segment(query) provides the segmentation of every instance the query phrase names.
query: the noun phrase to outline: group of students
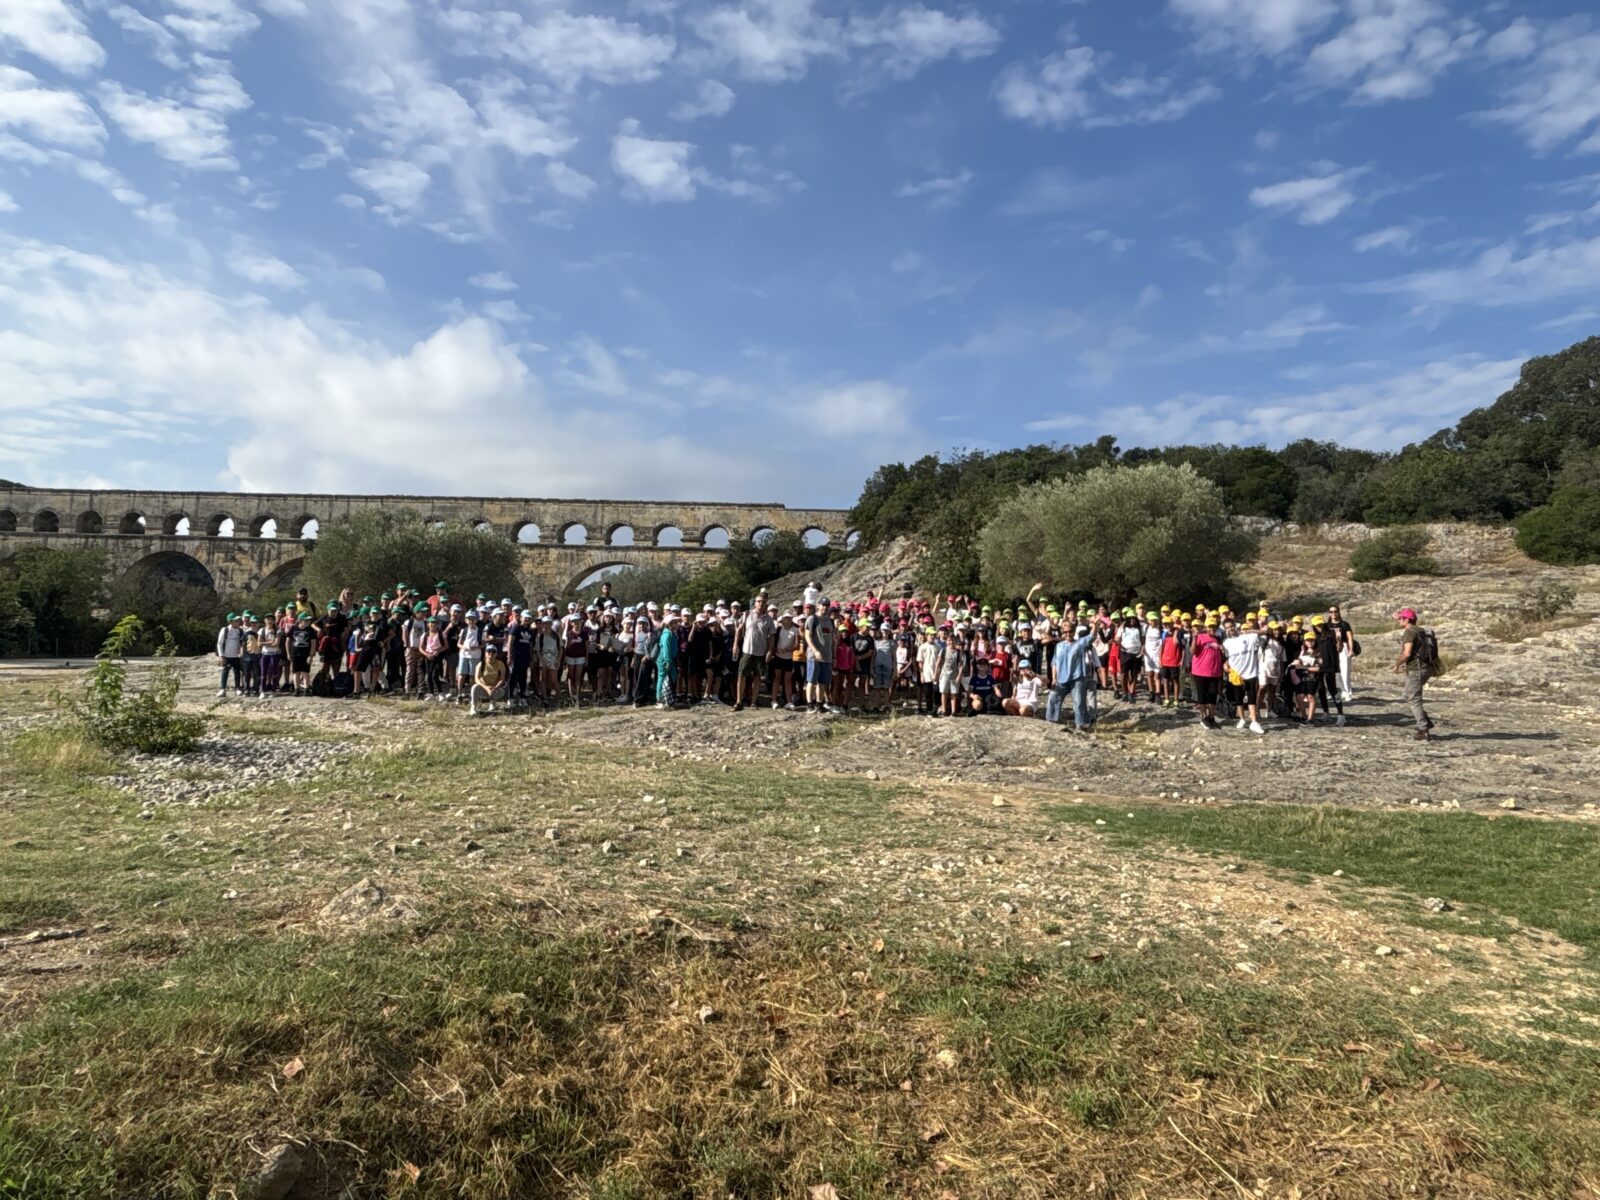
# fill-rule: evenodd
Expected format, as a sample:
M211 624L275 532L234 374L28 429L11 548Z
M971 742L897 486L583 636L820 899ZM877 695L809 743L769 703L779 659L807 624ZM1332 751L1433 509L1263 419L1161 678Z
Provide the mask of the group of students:
M1216 730L1226 718L1258 735L1272 716L1313 725L1320 714L1341 726L1352 694L1352 664L1363 648L1337 604L1318 615L1277 616L1265 602L1238 613L1227 606L1054 606L1034 587L1022 605L1006 610L950 595L943 603L912 597L832 601L813 583L785 609L763 590L749 603L621 605L606 582L593 602L454 600L446 580L426 595L402 582L377 597L345 593L318 612L302 587L296 600L270 614L230 613L217 638L223 676L218 694L263 695L398 696L465 703L474 715L509 709L630 703L665 708L702 704L828 712L910 710L932 717L1007 715L1061 721L1070 704L1073 729L1087 732L1095 723L1101 691L1125 703L1194 708L1203 727ZM1403 630L1396 670L1405 672L1419 740L1433 727L1422 706L1422 686L1437 667L1437 643L1408 608L1396 614Z

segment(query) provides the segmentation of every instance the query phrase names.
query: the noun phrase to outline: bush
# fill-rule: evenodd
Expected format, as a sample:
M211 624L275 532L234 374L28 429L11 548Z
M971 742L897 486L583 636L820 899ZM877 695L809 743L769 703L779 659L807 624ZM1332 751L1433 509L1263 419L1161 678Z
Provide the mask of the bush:
M1097 467L1083 475L1029 488L1001 507L980 535L983 586L992 593L1023 595L1041 577L1058 592L1111 600L1165 598L1186 602L1227 592L1231 569L1255 554L1256 540L1231 525L1219 487L1188 466Z
M1403 575L1436 575L1440 572L1436 560L1427 554L1431 539L1426 530L1418 528L1400 528L1386 531L1360 544L1349 557L1353 580L1364 582L1382 580Z
M127 687L125 658L144 633L144 624L137 616L129 615L117 623L103 644L80 699L71 703L69 709L90 739L104 748L152 753L181 753L191 749L204 730L204 718L175 711L180 679L171 635L164 631L150 683L144 690L129 694Z
M1554 493L1549 503L1526 514L1517 523L1516 543L1522 551L1538 561L1554 564L1573 565L1600 563L1600 491L1576 487L1564 487Z

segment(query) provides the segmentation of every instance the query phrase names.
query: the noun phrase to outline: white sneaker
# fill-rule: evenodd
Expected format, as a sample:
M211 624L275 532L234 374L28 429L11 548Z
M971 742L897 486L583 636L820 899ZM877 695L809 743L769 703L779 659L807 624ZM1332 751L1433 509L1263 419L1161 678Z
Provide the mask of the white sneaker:
M782 707L778 701L772 701L770 708L775 711L780 709Z
M469 715L474 716L478 716L478 711L475 704L469 706Z
M1346 692L1341 695L1341 703L1347 704L1352 702L1354 694Z
M1249 724L1245 718L1240 717L1237 722L1237 729L1241 730L1245 730Z
M659 710L665 710L668 706L664 703L658 702L655 707Z
M1248 727L1251 732L1257 734L1264 734L1264 729L1258 721L1251 721Z
M217 693L217 698L225 698L227 693L226 692L226 688L220 688Z

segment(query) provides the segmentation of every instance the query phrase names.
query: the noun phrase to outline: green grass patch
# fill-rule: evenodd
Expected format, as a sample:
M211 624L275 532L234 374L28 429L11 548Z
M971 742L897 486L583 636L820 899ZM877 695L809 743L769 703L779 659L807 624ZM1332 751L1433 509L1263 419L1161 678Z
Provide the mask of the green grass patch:
M1595 953L1600 947L1600 830L1575 823L1481 816L1469 813L1378 812L1328 806L1173 807L1145 805L1134 808L1135 820L1127 820L1128 803L1115 808L1085 804L1052 806L1048 811L1055 820L1092 826L1097 818L1106 820L1105 835L1122 845L1168 844L1186 849L1251 859L1278 867L1324 876L1341 869L1351 881L1400 889L1422 897L1436 896L1489 911L1552 932Z

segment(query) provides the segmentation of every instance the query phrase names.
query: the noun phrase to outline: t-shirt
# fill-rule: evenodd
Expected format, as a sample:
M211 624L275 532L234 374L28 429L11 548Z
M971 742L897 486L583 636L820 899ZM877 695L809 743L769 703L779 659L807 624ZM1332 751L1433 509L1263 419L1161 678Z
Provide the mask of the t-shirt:
M1223 672L1223 648L1213 634L1203 631L1196 635L1191 664L1191 672L1194 676L1208 678L1220 678Z
M308 625L298 625L287 633L286 640L290 653L296 656L308 656L316 643L317 637L316 631Z
M806 661L833 664L836 629L831 619L825 616L814 615L805 619L805 629L807 636ZM815 642L815 650L811 647Z
M1226 640L1225 645L1229 668L1243 680L1256 680L1259 674L1259 639L1255 633L1242 633Z
M979 672L972 676L969 685L970 692L986 701L994 694L995 682L990 674Z
M1128 656L1136 656L1141 653L1143 644L1143 634L1140 626L1131 620L1120 629L1118 636L1118 643L1126 662Z
M506 666L499 655L491 656L481 663L476 672L476 681L491 689L497 686L506 678Z
M1405 664L1408 669L1418 668L1420 664L1420 644L1421 632L1416 625L1409 625L1402 631L1401 638L1402 652L1405 656ZM1404 653L1409 647L1409 654Z
M1180 666L1182 661L1183 645L1181 635L1176 632L1171 632L1162 640L1159 656L1159 665L1163 668L1176 668Z
M1020 704L1030 706L1037 706L1042 687L1042 683L1038 675L1031 678L1023 678L1016 683L1014 691L1014 698Z

